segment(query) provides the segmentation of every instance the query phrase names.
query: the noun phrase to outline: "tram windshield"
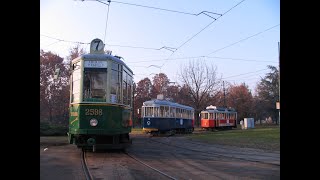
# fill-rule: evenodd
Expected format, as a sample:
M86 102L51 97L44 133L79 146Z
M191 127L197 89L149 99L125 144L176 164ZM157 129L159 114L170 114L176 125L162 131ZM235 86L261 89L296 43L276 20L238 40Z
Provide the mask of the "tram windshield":
M86 101L106 102L107 84L107 71L102 69L87 70L85 69L83 81L84 81L83 84L83 100Z

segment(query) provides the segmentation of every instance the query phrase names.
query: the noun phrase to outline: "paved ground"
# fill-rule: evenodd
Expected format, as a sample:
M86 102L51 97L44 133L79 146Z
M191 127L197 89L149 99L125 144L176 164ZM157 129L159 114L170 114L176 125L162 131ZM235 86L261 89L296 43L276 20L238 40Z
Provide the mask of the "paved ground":
M138 135L131 135L133 142L132 146L127 149L128 154L136 158L140 161L176 179L276 179L280 179L280 152L265 152L255 149L246 148L242 149L229 146L213 145L189 140L182 136L158 137L152 137L136 134ZM84 175L82 171L80 156L80 150L73 145L68 145L65 138L56 139L44 138L40 138L40 179L44 180L71 179L85 179ZM95 179L169 179L137 161L120 151L107 151L97 153L87 152L87 161L90 169Z

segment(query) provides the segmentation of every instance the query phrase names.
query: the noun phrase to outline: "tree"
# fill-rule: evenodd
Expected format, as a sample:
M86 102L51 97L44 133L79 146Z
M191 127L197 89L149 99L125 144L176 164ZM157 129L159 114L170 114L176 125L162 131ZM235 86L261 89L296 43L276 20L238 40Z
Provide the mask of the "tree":
M40 121L48 121L54 124L61 124L68 125L68 117L69 113L68 108L70 92L69 93L70 86L69 81L70 69L70 64L71 60L86 52L83 49L79 48L79 44L73 48L70 48L70 55L68 56L66 61L58 55L49 51L50 52L45 52L42 50L40 50ZM57 68L61 69L60 70L59 77L56 79L54 79L54 73Z
M192 107L193 107L193 103L191 95L189 92L189 88L184 84L180 89L179 87L179 91L177 97L175 101L176 102L180 104L185 105Z
M240 84L242 85L231 85L228 89L226 100L227 100L227 104L228 106L236 109L238 116L238 120L240 120L245 118L254 117L253 106L253 97L248 87L245 83Z
M219 84L220 80L217 79L216 74L216 69L215 67L206 65L204 61L198 60L200 61L190 61L188 65L183 66L179 75L181 80L185 85L188 90L192 103L192 106L195 110L195 121L198 126L200 121L198 115L203 109L209 97L212 96L217 93L220 88Z
M70 60L70 62L74 59L84 54L86 54L86 52L82 47L81 49L79 44L78 44L74 47L70 48L69 52L69 56L67 58L69 62Z
M167 98L171 98L174 102L177 102L179 98L179 86L177 85L170 85L172 86L168 86L166 89L166 96Z
M64 59L58 56L58 55L51 52L45 52L42 50L40 50L40 119L44 121L54 122L58 117L59 111L61 111L61 106L64 107L59 102L59 98L63 93L65 86L67 86L68 79L69 78L65 77L67 69L62 63ZM53 80L54 72L57 67L61 68L60 69L60 73L63 78L57 80Z
M152 84L149 78L144 78L144 79L139 81L137 84L136 89L134 95L134 112L138 112L138 109L140 109L140 111L143 104L144 101L151 100L151 98L150 93L152 88ZM134 119L139 119L141 115L141 112L138 113L134 113L135 115Z
M167 75L163 73L158 73L160 74L156 74L153 78L153 87L151 93L151 97L157 97L158 94L163 94L165 98L166 96L167 98L167 93L166 91L168 87L170 81L167 76Z
M279 101L279 81L280 79L279 70L274 66L269 65L268 68L272 71L268 73L267 73L265 77L261 79L261 80L258 84L255 91L257 92L256 102L257 102L261 103L259 105L263 106L263 109L265 109L264 115L269 114L267 115L272 117L272 119L276 119L277 115L276 102Z

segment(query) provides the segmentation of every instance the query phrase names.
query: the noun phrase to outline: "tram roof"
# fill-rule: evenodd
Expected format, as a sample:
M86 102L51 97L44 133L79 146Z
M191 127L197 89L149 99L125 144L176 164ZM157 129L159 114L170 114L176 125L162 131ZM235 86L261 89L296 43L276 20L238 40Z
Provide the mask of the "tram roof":
M155 99L153 100L151 100L143 102L143 106L148 106L157 107L162 105L163 106L167 106L179 108L189 110L193 110L195 109L189 106L184 105L177 103L165 100Z
M80 59L87 60L85 59L90 59L103 60L110 59L118 63L123 65L133 73L133 71L119 58L112 55L106 54L84 54L80 56L72 60L72 61L76 61Z
M200 112L207 112L211 113L216 112L235 112L236 114L236 110L233 108L227 108L221 107L218 107L214 108L208 108Z

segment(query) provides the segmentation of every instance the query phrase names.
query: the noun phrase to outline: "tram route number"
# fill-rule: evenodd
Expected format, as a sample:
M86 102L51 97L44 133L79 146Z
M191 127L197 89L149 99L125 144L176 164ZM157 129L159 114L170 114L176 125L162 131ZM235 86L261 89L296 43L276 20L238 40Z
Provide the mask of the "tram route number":
M85 115L102 115L103 113L102 114L102 109L85 109Z

